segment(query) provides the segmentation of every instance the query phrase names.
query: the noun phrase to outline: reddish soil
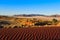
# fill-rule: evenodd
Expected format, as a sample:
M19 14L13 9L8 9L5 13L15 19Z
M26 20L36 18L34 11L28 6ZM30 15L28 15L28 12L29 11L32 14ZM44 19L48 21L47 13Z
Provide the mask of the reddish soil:
M38 28L7 28L9 29L5 28L0 28L0 40L60 40L60 27L42 27Z

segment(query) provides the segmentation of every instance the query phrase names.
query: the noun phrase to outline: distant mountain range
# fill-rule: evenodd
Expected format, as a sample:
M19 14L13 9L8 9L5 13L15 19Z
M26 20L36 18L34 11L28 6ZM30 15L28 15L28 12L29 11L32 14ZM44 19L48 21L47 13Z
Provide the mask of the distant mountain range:
M34 14L23 14L19 15L13 15L16 16L44 16L46 15Z
M36 16L40 16L51 17L60 17L60 15L48 15L36 14L21 14L19 15L14 15L12 16L0 15L0 17L13 17L18 16L29 17Z
M16 16L23 16L27 17L31 16L29 17L34 16L42 16L53 17L60 17L60 15L47 15L35 14L27 14L29 15L25 14L21 14L23 15L13 15Z

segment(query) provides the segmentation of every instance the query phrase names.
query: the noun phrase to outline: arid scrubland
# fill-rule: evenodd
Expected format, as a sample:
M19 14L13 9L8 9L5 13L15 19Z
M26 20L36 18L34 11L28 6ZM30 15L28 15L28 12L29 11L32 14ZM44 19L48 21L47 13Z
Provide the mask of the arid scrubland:
M60 20L59 20L57 16L57 18L53 17L46 17L42 16L38 17L37 16L35 17L28 17L30 18L24 17L15 17L11 16L13 17L5 16L0 16L0 28L16 28L29 27L39 27L44 26L42 27L46 26L44 27L49 26L49 27L52 26L60 26Z

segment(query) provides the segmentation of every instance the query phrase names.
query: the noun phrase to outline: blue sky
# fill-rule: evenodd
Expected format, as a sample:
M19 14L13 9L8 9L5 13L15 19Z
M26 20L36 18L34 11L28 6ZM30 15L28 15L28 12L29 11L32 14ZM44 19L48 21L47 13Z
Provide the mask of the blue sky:
M60 0L0 0L0 15L9 15L22 14L42 14L47 15L60 14Z

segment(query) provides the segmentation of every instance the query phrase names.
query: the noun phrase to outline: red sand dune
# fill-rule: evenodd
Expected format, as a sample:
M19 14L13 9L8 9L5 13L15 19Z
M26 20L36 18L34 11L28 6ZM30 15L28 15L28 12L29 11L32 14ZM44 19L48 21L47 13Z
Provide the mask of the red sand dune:
M60 27L41 27L39 28L7 28L9 29L5 28L0 29L0 40L60 40Z

